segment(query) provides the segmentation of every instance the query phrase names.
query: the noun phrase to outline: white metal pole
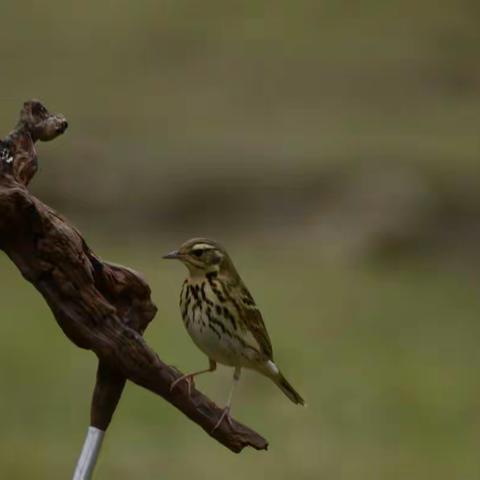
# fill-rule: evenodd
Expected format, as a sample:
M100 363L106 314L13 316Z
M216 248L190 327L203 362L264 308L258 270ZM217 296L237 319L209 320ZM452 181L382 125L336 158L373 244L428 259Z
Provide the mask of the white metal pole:
M73 480L91 480L92 476L102 444L105 432L95 427L90 426L88 429L84 444L74 473Z

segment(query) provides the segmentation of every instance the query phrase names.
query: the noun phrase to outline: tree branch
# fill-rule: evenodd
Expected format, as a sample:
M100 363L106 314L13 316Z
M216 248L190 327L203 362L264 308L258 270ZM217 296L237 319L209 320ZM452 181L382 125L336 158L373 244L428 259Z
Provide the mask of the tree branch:
M93 351L99 359L96 388L93 395L91 415L92 425L103 430L107 429L127 379L161 396L200 426L211 436L234 452L239 452L248 445L256 449L266 449L268 444L265 439L247 427L237 422L222 422L219 428L212 431L222 412L211 400L194 388L190 397L184 384L170 392L170 384L182 374L162 362L141 336L157 310L151 299L149 286L139 274L125 267L104 262L92 252L78 231L57 213L30 194L26 187L37 171L37 157L34 144L38 140L49 141L65 131L67 123L63 116L50 114L38 100L24 103L19 124L0 144L0 247L16 265L26 279L33 284L45 299L66 336L79 347Z

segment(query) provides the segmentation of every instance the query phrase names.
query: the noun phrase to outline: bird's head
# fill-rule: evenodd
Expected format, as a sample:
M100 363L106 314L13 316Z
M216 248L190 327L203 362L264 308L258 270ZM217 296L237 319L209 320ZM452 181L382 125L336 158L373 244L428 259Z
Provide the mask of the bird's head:
M204 275L208 273L218 273L221 269L234 270L228 255L224 248L220 246L217 242L203 238L196 238L188 240L177 249L163 256L166 259L177 259L183 262L188 269L191 275Z

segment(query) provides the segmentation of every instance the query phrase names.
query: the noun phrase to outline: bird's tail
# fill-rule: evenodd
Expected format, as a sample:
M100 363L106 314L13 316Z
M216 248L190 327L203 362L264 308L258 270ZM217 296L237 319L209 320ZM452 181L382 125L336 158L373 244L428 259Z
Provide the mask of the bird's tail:
M300 395L285 378L280 372L277 377L273 379L277 385L282 391L292 402L296 404L305 405L305 401Z

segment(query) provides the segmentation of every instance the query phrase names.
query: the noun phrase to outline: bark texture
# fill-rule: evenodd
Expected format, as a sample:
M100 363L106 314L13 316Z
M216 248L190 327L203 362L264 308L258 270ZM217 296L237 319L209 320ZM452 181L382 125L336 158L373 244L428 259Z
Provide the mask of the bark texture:
M94 351L99 360L96 384L92 400L91 417L92 425L103 430L107 429L124 388L125 382L129 380L161 396L200 426L211 436L235 453L248 446L258 449L267 449L267 441L249 428L237 422L223 422L218 429L212 431L222 412L213 402L193 387L189 397L185 383L170 392L170 384L182 373L160 361L158 356L147 344L142 336L149 323L157 312L151 298L149 286L139 274L128 268L103 261L91 250L76 228L69 224L63 217L36 198L28 191L27 186L37 171L36 140L48 141L63 133L68 125L63 116L52 114L38 101L32 100L24 104L17 127L0 142L0 247L16 265L26 280L32 283L45 299L63 332L78 347Z

